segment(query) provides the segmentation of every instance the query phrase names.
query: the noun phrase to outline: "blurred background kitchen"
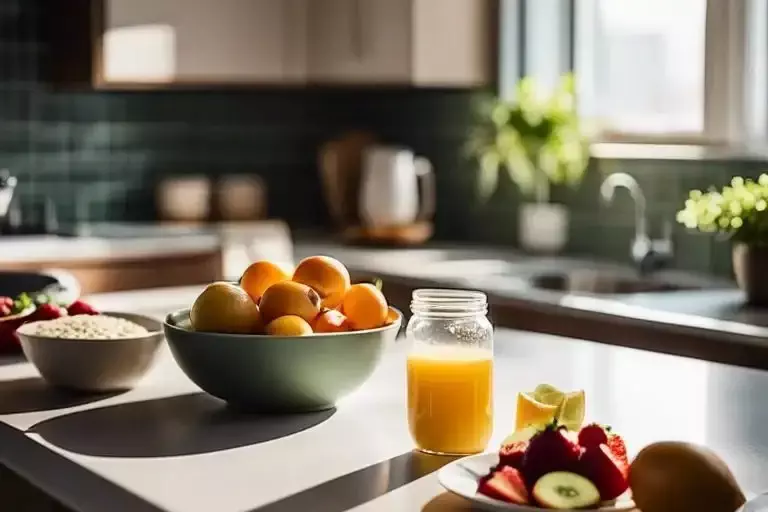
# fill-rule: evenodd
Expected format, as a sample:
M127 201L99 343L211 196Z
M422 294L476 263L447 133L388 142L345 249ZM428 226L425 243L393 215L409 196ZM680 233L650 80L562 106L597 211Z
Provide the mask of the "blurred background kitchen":
M768 165L762 151L767 137L768 2L753 0L0 0L0 170L0 268L6 270L64 269L74 275L85 293L190 284L237 277L253 259L294 260L296 243L309 240L327 244L397 248L491 247L537 255L558 255L620 264L646 273L662 267L732 279L732 246L716 237L695 233L675 220L690 190L730 184L732 177L757 178Z

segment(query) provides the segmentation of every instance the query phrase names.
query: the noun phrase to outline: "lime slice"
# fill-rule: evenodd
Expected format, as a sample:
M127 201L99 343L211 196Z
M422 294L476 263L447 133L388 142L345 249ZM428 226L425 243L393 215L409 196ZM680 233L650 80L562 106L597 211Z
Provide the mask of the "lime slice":
M538 396L542 394L556 393L561 391L556 387L549 384L544 383L536 386L533 392L534 395Z
M559 409L557 417L558 423L565 426L570 430L574 431L578 431L581 427L584 421L585 415L585 391L579 390L566 394Z
M533 394L537 401L550 405L560 406L565 396L565 393L553 386L548 384L540 384L534 390Z

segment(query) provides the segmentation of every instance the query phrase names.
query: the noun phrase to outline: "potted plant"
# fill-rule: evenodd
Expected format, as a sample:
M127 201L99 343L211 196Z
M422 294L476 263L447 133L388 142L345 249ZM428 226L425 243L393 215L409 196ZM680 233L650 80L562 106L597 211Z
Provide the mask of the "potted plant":
M762 174L757 181L734 176L729 186L704 192L697 190L691 190L683 208L677 215L677 220L690 229L695 229L707 233L717 233L732 241L732 260L735 276L739 286L745 292L748 303L756 305L768 306L768 174Z
M469 150L479 161L479 191L482 198L487 199L495 192L500 171L506 171L526 200L519 208L519 242L524 249L539 252L558 252L567 242L568 212L564 206L550 202L551 184L576 186L580 183L589 162L589 144L577 115L574 77L567 73L550 95L543 95L534 79L527 77L518 82L514 99L510 101L498 98L482 102L478 110L479 120L470 137Z

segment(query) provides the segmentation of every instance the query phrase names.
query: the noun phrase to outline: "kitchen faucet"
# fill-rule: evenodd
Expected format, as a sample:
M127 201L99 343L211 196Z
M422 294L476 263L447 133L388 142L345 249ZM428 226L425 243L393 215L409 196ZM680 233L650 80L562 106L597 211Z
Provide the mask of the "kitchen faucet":
M673 255L672 236L672 226L670 222L664 222L664 234L662 239L651 239L648 234L646 211L646 198L639 184L631 175L619 172L611 174L601 184L600 193L604 202L608 204L612 202L616 189L621 187L627 189L634 202L635 210L635 234L631 249L631 255L641 274L645 274L658 269L668 262Z

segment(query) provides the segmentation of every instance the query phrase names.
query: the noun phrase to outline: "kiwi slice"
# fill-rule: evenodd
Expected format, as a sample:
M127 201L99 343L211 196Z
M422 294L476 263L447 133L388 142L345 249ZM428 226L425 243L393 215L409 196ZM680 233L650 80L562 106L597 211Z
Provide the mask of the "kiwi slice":
M600 502L600 493L594 484L586 478L577 474L569 472L553 472L544 475L536 481L533 490L533 495L536 501L543 507L554 509L579 509L593 506Z

